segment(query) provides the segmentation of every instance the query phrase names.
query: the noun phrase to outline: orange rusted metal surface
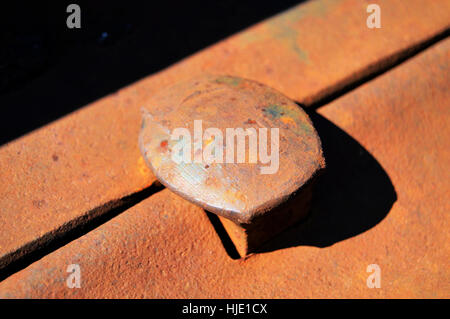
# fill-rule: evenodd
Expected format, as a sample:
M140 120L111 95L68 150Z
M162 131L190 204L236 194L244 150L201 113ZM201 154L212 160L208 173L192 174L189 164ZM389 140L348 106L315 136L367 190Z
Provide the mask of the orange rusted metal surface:
M121 199L130 194L130 190L138 191L148 186L155 179L139 154L136 139L140 129L134 123L140 121L140 115L129 111L127 99L119 93L103 99L97 106L86 108L4 147L0 151L0 230L0 268L48 241L108 210L119 204ZM112 110L105 115L105 109ZM134 138L134 143L129 140Z
M382 24L380 29L368 29L366 23L368 2L357 0L320 0L307 2L252 27L213 46L202 52L179 63L155 77L143 80L135 87L141 92L149 90L150 85L158 89L162 86L184 80L203 73L228 74L258 81L280 91L290 98L307 106L325 98L331 94L379 70L384 69L421 44L439 34L448 33L450 25L450 1L436 1L414 0L410 1L392 0L376 1L382 12Z
M139 154L136 143L140 120L139 109L152 94L168 85L204 72L227 73L256 80L275 88L296 101L310 104L351 83L389 65L423 43L447 30L450 19L450 3L446 1L378 1L383 11L383 27L372 31L365 26L366 2L358 0L346 0L336 1L324 0L305 3L225 40L156 75L147 78L103 99L48 126L4 146L0 150L0 247L0 269L43 244L117 204L120 199L149 186L155 179L149 172Z
M365 4L358 0L318 1L306 3L255 26L212 47L158 74L154 75L97 102L42 129L0 148L0 208L0 268L71 228L110 208L121 198L149 186L154 180L139 156L134 137L139 130L139 108L153 93L166 86L205 71L212 72L229 73L257 80L278 89L297 101L311 103L331 92L388 64L412 48L448 29L450 2L426 2L427 14L423 12L424 1L378 1L384 9L383 22L388 27L373 31L365 27Z
M220 245L220 241L202 209L182 199L167 189L154 195L81 238L50 254L0 283L0 298L29 297L173 297L265 298L341 297L423 297L436 298L449 296L449 254L448 213L450 141L448 99L450 40L445 40L412 59L311 114L312 119L324 144L325 156L330 162L332 177L324 187L314 205L311 218L286 232L278 243L268 247L266 252L239 260L232 260ZM80 264L81 274L81 289L70 289L66 287L67 265ZM370 289L367 285L367 266L375 263L381 268L381 289Z
M242 231L244 249L240 252L245 255L279 232L306 215L307 205L311 197L310 185L325 165L319 137L306 113L287 97L260 83L236 77L217 75L209 75L196 78L177 84L157 93L145 104L142 127L139 141L141 152L155 176L166 186L184 198L210 211L233 221ZM300 210L290 209L292 201L304 208Z

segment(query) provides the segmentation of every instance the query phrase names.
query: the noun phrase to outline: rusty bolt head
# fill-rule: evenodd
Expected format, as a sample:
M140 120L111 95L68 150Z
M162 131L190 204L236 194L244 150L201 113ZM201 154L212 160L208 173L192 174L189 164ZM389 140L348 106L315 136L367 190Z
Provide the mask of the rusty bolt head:
M295 103L280 93L262 84L236 77L207 75L177 84L156 94L143 108L143 121L139 141L139 146L146 162L160 182L184 198L199 205L207 210L232 221L245 229L244 234L258 223L259 232L267 233L259 226L274 220L274 210L308 185L324 166L320 140L307 114ZM280 218L282 213L277 213L277 222L286 227L294 218ZM247 134L240 147L238 139L231 134L239 131ZM265 221L264 216L273 216ZM234 157L229 153L233 148ZM180 134L189 132L188 136Z

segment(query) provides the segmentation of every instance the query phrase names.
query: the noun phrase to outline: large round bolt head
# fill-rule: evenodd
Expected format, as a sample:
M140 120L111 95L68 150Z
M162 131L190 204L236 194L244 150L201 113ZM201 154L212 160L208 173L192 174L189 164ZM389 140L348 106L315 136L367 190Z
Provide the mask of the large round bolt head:
M286 201L310 182L325 165L319 137L306 113L295 103L277 91L257 82L236 77L207 75L174 85L155 94L142 109L143 119L139 140L140 149L147 164L161 183L187 200L197 204L209 211L233 221L237 224L251 224L255 219L268 213Z

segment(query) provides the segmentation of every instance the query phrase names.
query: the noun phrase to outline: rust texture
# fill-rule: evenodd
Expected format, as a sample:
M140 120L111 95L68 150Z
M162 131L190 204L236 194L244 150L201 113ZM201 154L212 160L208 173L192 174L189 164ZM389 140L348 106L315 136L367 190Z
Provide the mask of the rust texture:
M218 216L229 237L232 241L240 257L244 257L257 252L263 251L265 246L269 244L280 233L296 223L305 219L310 210L312 201L313 188L318 178L318 171L315 175L292 196L278 207L273 208L265 213L255 217L251 223L236 223L224 217Z
M307 106L311 105L377 71L386 69L433 37L447 34L450 26L450 1L436 1L414 0L410 1L390 0L382 0L375 2L380 6L382 13L382 27L378 29L368 29L366 23L368 2L358 0L320 0L306 2L292 9L266 20L207 49L179 63L160 74L157 78L157 85L150 77L136 86L140 92L148 90L150 86L163 86L190 78L208 72L218 74L229 74L257 81L278 90L290 98Z
M156 92L169 85L205 72L235 75L259 81L280 91L295 101L310 104L356 80L385 67L447 29L450 18L450 3L446 1L377 1L383 9L383 28L375 30L365 28L366 2L358 0L327 1L307 2L254 26L211 47L157 74L148 77L26 136L3 146L0 153L0 269L68 230L107 210L123 197L148 187L155 181L139 154L136 144L140 120L139 108Z
M217 298L291 298L314 297L341 298L347 297L362 298L393 297L448 298L450 277L448 260L449 252L448 214L450 139L448 124L450 40L445 40L403 64L320 109L319 113L311 116L319 135L334 136L337 151L346 145L354 151L354 158L345 157L346 152L338 153L342 157L340 163L352 162L341 182L329 180L330 196L328 211L318 201L312 209L322 224L314 226L314 218L286 232L282 247L239 260L232 260L220 245L220 240L202 210L167 189L150 197L107 223L29 266L0 283L0 298L29 297L84 297ZM73 262L81 266L81 289L70 289L66 287L67 266ZM366 284L369 264L379 264L381 271L381 288L369 289ZM379 214L380 204L389 193L383 193L390 181L395 192L394 204L387 205L385 213L370 222L372 214ZM350 198L341 198L353 184ZM386 187L373 191L374 183ZM355 219L361 221L361 228L356 228ZM327 242L323 242L331 233L333 237ZM322 138L324 145L328 138Z
M278 92L259 83L231 76L210 75L195 78L162 90L148 101L145 106L139 143L143 156L155 175L165 185L184 198L212 212L230 219L243 230L244 243L247 247L243 255L252 250L281 230L306 215L306 209L294 214L287 203L308 201L310 190L303 190L318 174L325 165L319 137L306 113L296 104ZM180 128L187 131L186 136L170 136ZM187 157L180 156L180 146L184 147ZM263 157L270 154L270 162L263 162ZM235 135L238 130L242 130L242 138ZM174 160L174 156L179 156L178 162ZM208 154L212 156L211 161L207 159Z

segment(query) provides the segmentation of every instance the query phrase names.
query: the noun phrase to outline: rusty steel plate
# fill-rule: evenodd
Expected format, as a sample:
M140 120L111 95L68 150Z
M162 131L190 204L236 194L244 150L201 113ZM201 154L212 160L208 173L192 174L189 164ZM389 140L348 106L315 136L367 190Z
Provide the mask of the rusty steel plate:
M283 203L317 174L325 166L320 140L307 114L295 103L277 91L257 82L230 76L205 75L173 86L160 92L147 102L143 110L143 120L139 143L143 156L153 172L162 183L184 198L199 205L207 210L232 220L237 223L251 223L254 218L267 212ZM239 139L230 134L230 130L236 132L240 130L247 134L243 144L239 144ZM188 136L178 136L179 129L188 131ZM239 149L245 149L245 155L239 156ZM262 151L264 144L267 149ZM188 158L182 157L188 153Z
M305 2L287 11L259 23L197 53L170 67L96 101L85 107L0 148L0 230L0 271L37 251L77 227L82 227L121 203L127 196L141 192L154 183L155 179L141 157L136 141L139 131L139 108L156 92L175 83L203 73L232 74L259 81L280 91L294 100L306 105L316 104L345 87L395 64L447 30L450 13L450 2L439 1L427 2L426 15L423 9L424 0L397 1L377 0L383 11L381 30L365 28L366 2L358 0L319 0ZM35 87L31 96L17 90L5 96L0 104L21 107L32 102L36 104L43 92ZM45 76L38 80L41 88L51 87L50 78ZM307 59L300 59L298 48L306 54Z

